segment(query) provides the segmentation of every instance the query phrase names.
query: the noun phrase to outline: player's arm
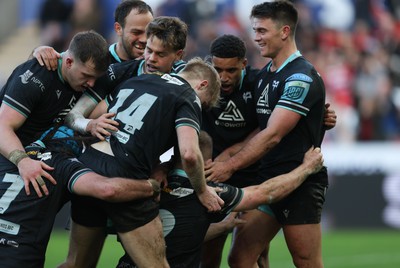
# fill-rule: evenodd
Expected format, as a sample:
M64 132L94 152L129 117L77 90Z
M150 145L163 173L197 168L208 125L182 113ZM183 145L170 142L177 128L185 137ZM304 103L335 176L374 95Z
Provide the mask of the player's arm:
M259 185L251 186L243 188L243 197L241 201L234 209L234 211L243 211L256 208L262 204L270 204L279 201L288 195L300 186L306 179L310 175L319 171L323 165L323 157L320 148L310 148L306 153L303 159L303 163L291 172L270 179Z
M237 218L237 212L231 212L221 221L220 222L212 223L209 227L205 236L204 240L205 242L213 239L218 237L222 234L226 234L230 233L233 229L239 225L246 223L246 221L242 219Z
M262 130L249 140L246 144L240 151L224 162L213 162L211 168L206 171L207 180L219 182L222 182L226 180L236 171L252 164L259 160L263 155L267 153L279 143L283 137L289 133L296 125L302 116L297 113L284 108L276 107L272 113L266 128Z
M246 144L252 138L258 133L261 131L259 130L261 129L257 128L249 134L243 141L235 144L231 146L226 149L215 158L214 161L225 161L234 155L242 149Z
M104 136L111 136L110 132L106 130L117 131L118 123L111 119L115 114L113 113L107 113L107 106L104 100L97 104L94 100L89 97L89 96L85 94L80 97L78 101L72 110L66 115L65 120L66 125L77 131L83 134L88 133L100 139L100 140L104 140Z
M110 202L125 202L138 199L152 197L158 197L160 190L160 186L158 182L152 179L146 180L139 180L116 177L108 178L100 175L94 172L89 172L82 175L74 181L71 191L75 194L94 197L103 200Z
M204 167L203 158L200 151L197 131L193 127L187 126L181 126L177 128L178 145L183 168L188 176L192 186L196 193L201 203L210 211L216 211L220 210L223 203L222 199L218 196L212 188L207 186L204 175Z
M45 66L50 72L50 70L54 71L57 70L58 64L58 59L62 58L61 57L61 54L56 51L53 47L47 46L40 46L36 48L35 48L29 58L35 57L41 66Z
M45 183L43 181L42 177L46 178L56 185L54 178L46 171L53 169L50 166L40 161L33 160L27 155L21 142L16 134L16 130L20 128L26 120L26 117L6 104L4 102L0 107L0 133L2 133L2 137L0 140L0 153L17 166L21 177L23 178L27 195L30 194L29 184L31 183L39 197L42 197L41 189L48 196L48 190Z

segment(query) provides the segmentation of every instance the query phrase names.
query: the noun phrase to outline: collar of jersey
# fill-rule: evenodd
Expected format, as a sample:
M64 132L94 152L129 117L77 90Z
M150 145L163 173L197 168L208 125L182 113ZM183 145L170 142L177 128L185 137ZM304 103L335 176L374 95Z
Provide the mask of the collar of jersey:
M295 59L303 55L297 50L296 52L289 56L281 66L281 67L276 70L276 74L277 73L284 68L284 67ZM267 68L267 69L269 72L272 64L272 60L271 62L270 60L269 65Z
M58 60L57 72L58 72L59 79L60 79L62 83L65 83L64 79L63 79L61 70L62 68L62 58L64 54L64 52L63 52L60 54L61 56Z
M168 176L175 176L173 175L178 176L188 178L188 177L185 171L181 169L171 169L173 170L169 171Z
M121 63L122 61L118 55L116 51L116 47L117 43L115 43L109 46L109 51L113 57L117 62Z
M138 71L137 72L137 76L141 76L140 75L145 73L144 70L144 66L145 60L141 60L140 64L139 65Z
M246 74L246 69L243 69L241 73L241 80L240 84L239 91L242 89L243 81Z

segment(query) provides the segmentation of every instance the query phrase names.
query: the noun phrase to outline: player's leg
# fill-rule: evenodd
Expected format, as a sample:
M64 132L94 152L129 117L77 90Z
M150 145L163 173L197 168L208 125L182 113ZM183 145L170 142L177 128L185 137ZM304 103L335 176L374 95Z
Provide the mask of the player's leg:
M293 261L296 267L302 268L303 267L314 267L316 268L323 267L322 257L321 242L321 224L305 224L303 225L285 225L283 229L287 245L290 253L291 253Z
M156 268L169 267L166 259L166 255L165 242L163 236L161 219L157 217L148 223L131 231L118 234L125 249L137 266L140 267Z
M210 240L203 243L202 250L201 262L200 267L203 268L210 268L214 267L216 268L220 267L223 249L225 244L226 239L228 235L229 234L221 234L221 235L215 238Z
M257 264L259 268L269 268L269 245L270 247L269 242L261 253L257 261Z
M66 261L62 264L57 267L61 268L80 267L95 268L97 264L104 243L105 237L105 229L101 227L87 227L78 224L71 220L71 225L69 245L69 249Z
M257 261L260 255L279 230L280 226L274 217L257 209L242 213L241 218L247 222L234 230L232 247L229 255L228 262L231 267L257 267Z
M325 200L325 195L327 188L326 184L310 181L306 181L295 191L289 196L281 202L271 205L276 216L282 224L287 246L292 256L293 261L296 267L323 267L322 260L321 237L322 237L320 224L322 208Z

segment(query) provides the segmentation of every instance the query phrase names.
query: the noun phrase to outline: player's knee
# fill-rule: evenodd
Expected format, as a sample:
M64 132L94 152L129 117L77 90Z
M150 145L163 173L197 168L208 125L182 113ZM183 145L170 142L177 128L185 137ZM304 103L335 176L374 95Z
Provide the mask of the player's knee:
M293 264L294 262L295 267L300 267L298 268L307 267L314 267L318 268L323 267L322 262L323 261L319 258L313 257L312 254L300 253L296 254L292 254Z

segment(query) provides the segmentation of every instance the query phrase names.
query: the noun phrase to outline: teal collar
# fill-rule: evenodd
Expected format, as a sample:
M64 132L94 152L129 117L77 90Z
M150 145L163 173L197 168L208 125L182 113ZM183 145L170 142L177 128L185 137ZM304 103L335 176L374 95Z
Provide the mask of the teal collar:
M65 81L62 76L62 61L64 53L63 51L61 54L61 56L58 60L57 72L58 72L59 79L60 79L62 83L65 83Z
M297 51L288 57L285 61L276 71L277 74L280 70L281 70L288 64L292 61L301 56L303 55L297 50ZM267 69L269 72L272 64L272 60L269 64L269 67L268 65Z
M182 177L188 178L188 176L186 172L184 170L180 169L173 169L167 174L170 176L176 175Z
M144 66L145 60L141 60L137 73L137 76L139 76L143 74L144 74Z
M239 88L239 91L242 89L243 81L246 74L246 69L243 69L241 73L241 80Z
M115 43L109 46L109 51L110 53L117 62L121 63L122 61L118 55L116 51L116 47L117 43Z

